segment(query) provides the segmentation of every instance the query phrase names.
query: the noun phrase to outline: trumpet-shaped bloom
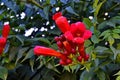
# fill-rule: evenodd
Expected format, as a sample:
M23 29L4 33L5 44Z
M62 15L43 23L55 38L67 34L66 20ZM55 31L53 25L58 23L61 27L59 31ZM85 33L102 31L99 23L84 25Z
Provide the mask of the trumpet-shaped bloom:
M0 53L1 55L3 51L6 44L7 38L10 31L10 27L7 23L7 25L4 25L2 31L2 37L0 37Z
M85 25L81 22L78 22L71 24L70 30L72 34L76 37L81 37L84 33L86 29Z
M64 35L65 37L68 41L72 41L74 38L71 32L69 31L67 31L67 33L66 31Z
M54 20L55 20L63 15L61 14L63 13L59 12L55 14L54 14L52 18Z
M70 29L70 26L66 18L67 17L62 16L62 14L60 13L56 13L53 17L53 21L54 19L59 29L64 33Z
M66 56L65 56L59 52L56 51L50 48L45 47L41 46L35 46L34 50L34 54L37 55L52 56L59 58L63 60L66 60Z
M10 31L10 26L7 24L3 26L2 32L2 36L5 38L7 38Z
M40 46L36 46L34 49L34 54L37 55L52 56L56 56L54 57L60 58L60 62L58 62L62 65L66 65L74 63L77 60L82 63L83 62L88 60L89 59L89 55L88 54L87 55L85 51L84 44L85 40L89 39L92 35L92 32L91 31L86 29L86 27L84 23L80 22L73 23L70 25L67 20L66 17L62 16L62 14L63 13L59 12L57 13L52 17L56 24L63 34L59 36L55 37L55 40L57 43L58 48L60 52L53 50L53 49ZM78 59L73 59L76 58Z
M2 37L0 39L0 55L1 55L3 51L6 44L6 38Z
M5 47L6 42L6 38L2 37L0 39L0 47L3 47L1 48Z

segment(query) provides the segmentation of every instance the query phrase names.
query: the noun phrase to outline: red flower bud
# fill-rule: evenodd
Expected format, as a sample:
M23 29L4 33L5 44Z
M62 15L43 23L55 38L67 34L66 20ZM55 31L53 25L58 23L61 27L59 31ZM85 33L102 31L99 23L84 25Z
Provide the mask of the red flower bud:
M76 51L73 47L71 52L74 54L76 54Z
M63 45L61 41L58 41L57 44L58 47L61 48L63 47Z
M0 39L0 47L3 48L5 47L6 43L6 38L2 37Z
M6 38L7 38L10 31L10 27L7 23L7 25L4 25L2 31L2 36Z
M71 64L72 62L72 60L71 59L67 59L66 62L67 64Z
M66 61L65 61L61 59L59 63L59 64L63 65L67 65Z
M67 17L60 16L62 17L58 17L55 21L59 29L64 33L70 29L70 26L66 18Z
M79 56L77 57L78 61L82 62L82 56Z
M57 35L54 39L55 41L59 41L60 39Z
M84 60L87 61L88 61L89 57L89 54L86 54Z
M63 54L67 56L71 54L67 51L63 51L65 52Z
M52 16L53 21L54 20L55 20L61 16L62 16L62 13L60 12L56 13Z
M64 35L60 35L60 39L61 41L65 41L66 39Z

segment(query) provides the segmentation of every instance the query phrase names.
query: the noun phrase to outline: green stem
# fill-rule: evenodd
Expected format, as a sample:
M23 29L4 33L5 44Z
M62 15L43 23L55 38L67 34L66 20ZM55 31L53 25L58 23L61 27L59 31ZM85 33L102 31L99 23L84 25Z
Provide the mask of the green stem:
M43 9L43 7L38 3L34 0L27 0L31 3L32 3L37 6L41 9Z

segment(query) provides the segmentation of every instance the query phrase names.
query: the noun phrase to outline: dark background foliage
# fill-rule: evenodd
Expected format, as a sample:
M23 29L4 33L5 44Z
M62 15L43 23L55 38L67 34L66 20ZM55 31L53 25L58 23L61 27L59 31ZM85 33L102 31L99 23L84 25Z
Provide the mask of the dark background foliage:
M9 22L11 27L10 35L9 35L8 39L7 44L3 53L0 57L0 78L3 80L119 80L120 78L120 73L118 72L120 68L120 13L120 0L0 0L0 33L3 26L4 22ZM63 15L67 17L71 24L72 23L77 21L81 21L85 23L87 28L91 30L93 34L92 38L86 41L85 46L86 48L86 52L90 54L90 59L88 63L84 67L79 65L77 66L79 67L73 67L69 68L58 65L57 66L58 60L53 58L53 57L34 56L33 51L34 46L37 45L41 45L53 48L57 50L57 47L54 40L54 37L61 34L61 33L57 27L52 19L52 15L60 10L63 14ZM32 34L30 34L26 36L26 32ZM32 32L28 31L32 29Z

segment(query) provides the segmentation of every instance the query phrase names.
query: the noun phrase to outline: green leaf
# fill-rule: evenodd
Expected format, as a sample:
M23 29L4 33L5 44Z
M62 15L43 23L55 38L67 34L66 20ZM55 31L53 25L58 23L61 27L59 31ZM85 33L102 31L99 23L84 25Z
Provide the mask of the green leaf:
M116 29L112 30L114 32L112 33L116 33L120 34L120 29Z
M24 45L24 40L23 36L19 35L10 35L9 38L13 37L19 40L20 41L22 46Z
M118 53L118 51L112 46L110 46L110 48L114 54L114 59L115 61Z
M89 54L93 52L94 47L93 46L89 46L91 47L86 48L86 53L90 53Z
M93 7L94 8L96 8L98 4L99 0L94 0Z
M66 71L70 72L70 67L68 66L64 66L64 70L68 70Z
M89 62L88 62L84 64L84 68L85 67L87 71L89 71L91 67L91 63Z
M67 7L66 8L67 12L71 13L72 14L76 14L74 15L79 16L72 8L71 6Z
M49 17L49 11L50 7L48 6L44 7L43 10L45 15L45 19L47 19L48 21Z
M61 31L57 28L53 28L55 29L49 30L47 31L51 34L58 35L58 37L61 33Z
M92 69L89 71L89 72L84 70L81 74L80 77L80 79L78 80L92 80L94 73Z
M59 0L63 3L66 4L67 2L67 0Z
M7 80L8 72L8 70L4 67L0 66L0 78L4 80Z
M34 49L30 49L26 54L25 58L20 62L24 62L25 60L30 58L34 55L33 50Z
M115 76L117 75L120 76L120 71L119 71L115 74L113 75Z
M92 42L96 44L97 42L98 44L100 40L99 39L96 35L93 35L91 38Z
M30 48L26 47L24 48L19 49L17 56L17 58L15 63L16 65L19 60L20 59L22 58L23 54L24 53Z
M98 79L99 77L99 80L106 80L105 77L105 73L101 70L100 70L96 72L97 74Z
M107 50L109 49L103 46L98 46L95 48L95 52L99 52L102 53L106 50Z
M117 50L112 46L110 46L110 48L115 55L117 52Z
M118 63L120 63L120 54L119 52L116 56L115 62Z
M105 39L107 38L107 40L110 35L111 37L111 33L108 33L102 38Z
M116 39L120 39L120 35L115 33L112 33L112 37Z
M56 4L56 0L50 0L50 4L52 5Z
M83 22L85 23L87 28L90 29L91 26L93 26L92 21L89 20L89 18L83 18Z
M52 70L58 73L60 73L56 68L54 64L53 62L53 64L49 63L46 65L47 68Z
M29 61L32 72L34 72L34 68L33 70L34 64L34 59L30 59L30 61Z
M112 31L109 30L105 30L107 31L102 32L100 36L101 37L106 35L110 33Z
M120 80L120 76L117 76L116 80Z
M12 61L14 59L18 50L18 47L13 47L10 49L9 60Z
M119 49L120 51L120 43L117 44L117 49Z
M17 35L15 37L20 41L22 45L24 45L24 41L23 38Z
M39 41L43 42L49 45L51 45L50 41L46 38L39 38Z
M98 25L98 30L104 29L107 25L107 21L105 21L101 23Z
M111 47L113 45L115 41L113 37L111 36L108 37L108 41L110 44Z
M46 3L49 4L50 4L50 0L46 0Z
M110 21L109 22L108 20L107 25L110 26L114 27L115 25L116 24Z
M77 74L66 72L64 72L64 75L63 73L60 79L61 80L77 80L76 75Z
M90 40L86 40L84 44L85 46L86 47L87 47L92 44Z
M94 16L97 17L98 13L99 13L100 9L104 2L105 3L106 0L102 1L101 3L97 4L98 3L98 0L95 0L94 4L93 4L94 6L93 7L95 7L95 12L94 12ZM95 4L95 5L94 5Z
M76 69L79 69L80 67L80 65L78 64L74 65L70 65L71 72L74 73Z
M34 38L32 39L28 39L28 41L33 41L31 42L39 41L44 43L50 46L51 45L50 41L46 38Z

